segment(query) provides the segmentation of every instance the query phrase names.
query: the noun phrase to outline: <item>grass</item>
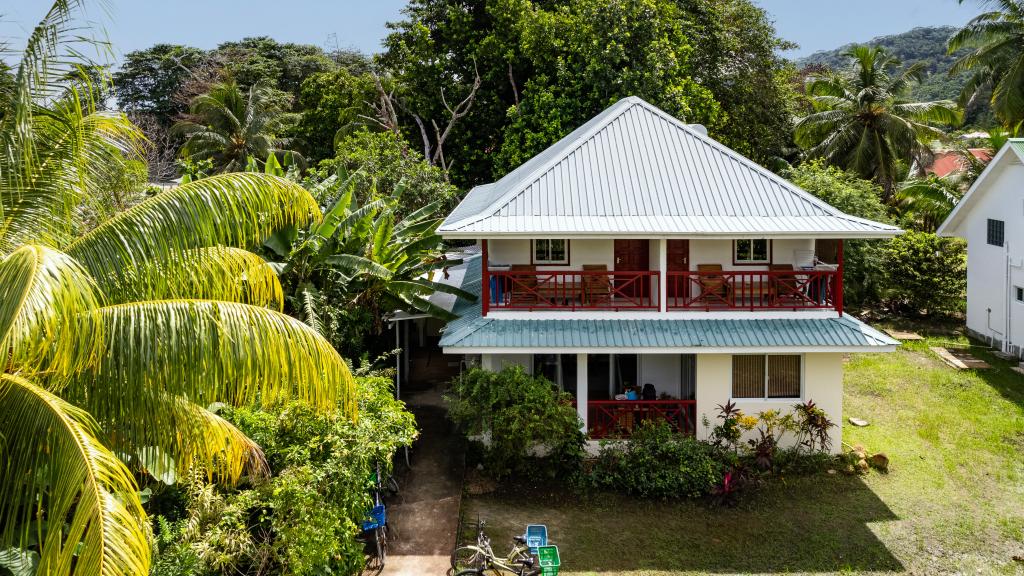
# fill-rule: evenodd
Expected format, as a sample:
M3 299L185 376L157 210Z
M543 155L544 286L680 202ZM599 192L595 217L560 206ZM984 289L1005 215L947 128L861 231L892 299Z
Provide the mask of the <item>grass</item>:
M465 518L484 517L496 542L507 542L528 523L545 523L560 548L565 575L728 574L732 573L841 574L909 573L914 574L1024 574L1024 564L1012 558L1024 554L1024 378L981 347L971 351L994 366L988 371L955 371L928 350L928 346L970 345L963 337L933 332L925 341L907 344L894 354L853 355L846 365L844 417L857 416L872 423L867 428L844 427L844 441L887 453L891 459L891 473L856 477L823 474L783 479L744 499L736 508L713 508L699 501L643 501L612 494L577 494L540 487L502 489L489 495L468 497L464 505Z

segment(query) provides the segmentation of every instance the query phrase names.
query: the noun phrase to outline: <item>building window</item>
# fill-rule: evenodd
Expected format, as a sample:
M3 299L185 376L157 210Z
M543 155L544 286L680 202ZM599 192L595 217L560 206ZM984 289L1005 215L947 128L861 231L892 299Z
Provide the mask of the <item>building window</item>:
M987 224L987 243L994 246L1002 247L1004 244L1004 221L1000 220L988 219Z
M1014 286L1015 293L1015 297L1016 301L1020 302L1024 302L1024 287Z
M762 264L770 262L770 241L766 239L743 239L734 241L734 264Z
M539 239L533 241L533 264L558 264L565 265L569 264L569 244L568 240L560 239Z
M736 399L799 399L801 395L801 355L733 355L732 397Z

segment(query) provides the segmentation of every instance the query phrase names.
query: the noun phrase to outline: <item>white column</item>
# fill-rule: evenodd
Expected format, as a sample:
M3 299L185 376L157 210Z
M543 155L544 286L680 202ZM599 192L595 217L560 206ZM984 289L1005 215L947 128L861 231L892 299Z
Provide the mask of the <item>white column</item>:
M668 277L667 254L667 240L663 238L659 240L659 289L660 311L664 313L667 309L668 300L667 295Z
M577 411L583 423L583 430L585 434L588 429L588 412L587 408L588 398L588 368L587 370L588 357L588 353L577 353L577 376L576 391Z

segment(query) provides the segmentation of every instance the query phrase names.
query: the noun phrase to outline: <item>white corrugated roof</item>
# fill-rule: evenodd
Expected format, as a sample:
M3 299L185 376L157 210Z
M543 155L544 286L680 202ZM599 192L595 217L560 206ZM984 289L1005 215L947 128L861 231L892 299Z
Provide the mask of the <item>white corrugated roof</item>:
M847 215L638 97L629 97L618 102L495 183L474 187L438 229L444 237L587 235L700 236L887 237L900 233L899 228Z

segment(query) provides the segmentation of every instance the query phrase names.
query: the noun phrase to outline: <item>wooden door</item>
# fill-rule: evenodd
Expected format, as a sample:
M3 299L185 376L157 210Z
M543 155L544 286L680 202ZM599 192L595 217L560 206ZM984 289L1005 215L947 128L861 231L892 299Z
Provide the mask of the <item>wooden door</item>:
M835 264L838 262L838 245L840 241L836 239L815 239L815 254L817 258L826 263Z
M668 272L682 272L689 271L690 267L689 262L689 240L670 240L667 241L667 268ZM686 277L674 277L670 274L668 278L668 283L667 290L669 298L688 297L689 293L689 289L690 279Z
M615 260L614 271L619 272L636 272L649 270L649 239L628 239L624 240L616 239L614 243L614 252ZM650 281L648 277L638 279L625 276L621 277L616 276L616 286L623 296L634 298L646 298L650 296Z

